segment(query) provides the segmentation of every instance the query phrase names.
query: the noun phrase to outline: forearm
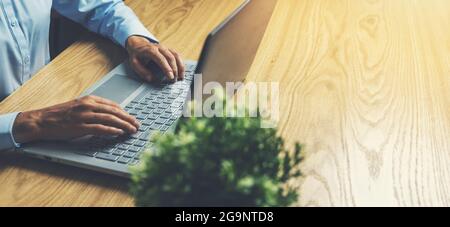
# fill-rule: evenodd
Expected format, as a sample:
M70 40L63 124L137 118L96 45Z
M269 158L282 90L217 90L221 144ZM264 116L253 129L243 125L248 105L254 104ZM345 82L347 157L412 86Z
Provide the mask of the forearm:
M88 1L75 0L71 1L55 0L53 6L53 8L63 15L81 24L90 30L109 38L125 48L127 38L133 35L143 36L157 43L157 40L145 27L130 8L121 0Z
M20 144L27 143L39 140L40 131L39 133L40 126L39 121L40 123L40 112L36 111L27 112L19 113L16 118L13 125L12 130L12 137L14 138L15 142Z
M109 100L93 96L88 96L58 105L33 111L25 112L11 116L1 116L0 120L5 117L4 121L11 126L7 127L0 127L3 131L5 143L0 145L5 145L3 149L12 148L18 143L23 144L38 141L66 141L82 137L87 135L106 136L117 136L125 134L132 134L136 133L139 127L139 122L127 113L117 104Z

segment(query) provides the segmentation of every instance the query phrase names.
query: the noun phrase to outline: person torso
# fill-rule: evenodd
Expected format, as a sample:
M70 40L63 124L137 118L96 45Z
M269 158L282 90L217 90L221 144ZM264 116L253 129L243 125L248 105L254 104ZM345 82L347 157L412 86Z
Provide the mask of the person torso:
M38 71L50 61L49 48L49 33L51 16L52 0L0 0L0 96L0 101L8 96L34 75Z

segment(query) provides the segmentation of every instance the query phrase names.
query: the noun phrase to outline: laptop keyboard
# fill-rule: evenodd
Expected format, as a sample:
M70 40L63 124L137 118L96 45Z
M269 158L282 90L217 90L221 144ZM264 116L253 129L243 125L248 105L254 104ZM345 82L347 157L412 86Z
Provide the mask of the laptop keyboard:
M136 134L116 137L92 137L86 144L86 151L79 153L82 155L117 163L127 165L135 165L139 163L140 157L145 150L154 144L150 141L152 133L159 132L164 133L170 130L171 128L182 115L184 106L194 76L193 67L191 70L185 73L185 80L172 84L164 84L153 86L139 95L125 107L125 111L136 118L141 122L141 126Z

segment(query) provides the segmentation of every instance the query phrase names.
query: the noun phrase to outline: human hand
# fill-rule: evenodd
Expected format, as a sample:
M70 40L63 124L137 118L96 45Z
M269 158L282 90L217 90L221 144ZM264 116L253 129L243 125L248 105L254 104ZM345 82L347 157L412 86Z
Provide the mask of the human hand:
M46 141L51 140L62 141L74 139L89 135L102 136L117 136L125 134L132 134L136 133L139 127L139 122L132 116L127 113L117 104L109 100L94 96L87 96L82 98L58 105L39 110L24 112L18 115L13 126L13 135L17 143L25 143L37 141Z
M184 78L184 73L185 69L183 61L181 57L177 52L167 48L160 44L151 43L148 39L138 36L130 36L127 41L127 50L129 54L129 58L130 64L134 71L142 78L148 82L155 82L157 78L154 74L149 68L149 63L153 62L161 68L165 75L170 81L183 80Z

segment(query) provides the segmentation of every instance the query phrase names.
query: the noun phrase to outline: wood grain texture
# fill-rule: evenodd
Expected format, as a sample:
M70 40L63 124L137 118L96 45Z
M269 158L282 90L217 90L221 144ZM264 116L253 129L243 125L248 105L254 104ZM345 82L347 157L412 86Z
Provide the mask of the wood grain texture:
M319 0L285 1L281 0L266 37L249 77L258 81L280 81L282 118L280 132L289 142L300 141L306 145L306 159L302 168L305 175L299 182L301 197L297 205L306 206L450 206L450 200L450 56L450 0Z
M296 181L301 195L297 205L304 206L450 206L450 200L450 57L450 0L280 0L247 80L280 82L281 110L280 134L291 144L297 140L305 144L304 178ZM132 205L132 201L125 193L126 184L102 175L20 157L2 155L0 159L0 205ZM1 112L40 107L74 98L124 58L118 49L95 38L77 44L57 59L14 95L0 105ZM206 0L202 1L134 1L129 3L163 42L179 50L190 59L198 57L202 41L209 29L237 5L239 1Z
M0 154L0 206L133 206L133 200L128 194L128 181L114 177L20 156L13 154ZM125 60L126 55L122 49L99 37L89 34L81 41L71 46L11 96L0 104L0 113L31 110L56 104L76 98L85 90L101 78L114 67ZM204 40L209 32L239 6L242 0L229 0L225 1L211 0L131 0L126 1L134 10L148 28L167 46L180 51L185 58L198 59Z

